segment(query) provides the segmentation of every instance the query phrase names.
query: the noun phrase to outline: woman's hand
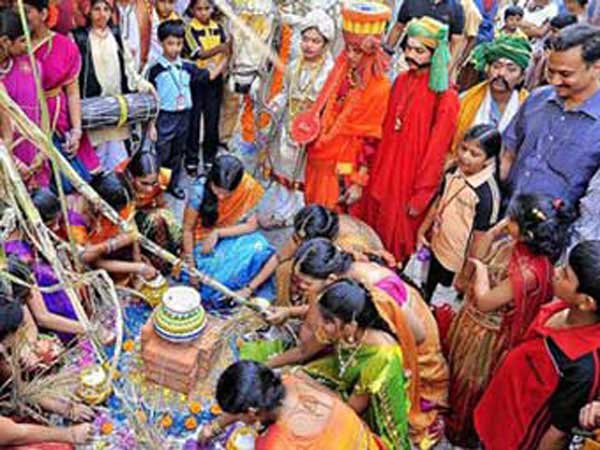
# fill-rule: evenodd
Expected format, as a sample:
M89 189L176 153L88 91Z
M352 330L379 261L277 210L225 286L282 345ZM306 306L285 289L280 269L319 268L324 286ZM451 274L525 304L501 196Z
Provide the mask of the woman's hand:
M66 151L69 155L74 156L78 153L82 136L82 129L73 128L68 134L68 138L66 144Z
M487 270L487 266L480 260L476 258L469 258L469 263L470 261L473 265L475 269L477 277L481 273Z
M581 427L587 430L593 430L600 427L600 401L593 401L582 408L579 415L579 423Z
M154 267L150 265L145 263L141 263L141 266L139 271L139 275L143 277L147 282L156 278L158 274L158 272Z
M156 90L152 84L148 81L144 79L140 79L139 83L138 84L138 92L140 93L144 93L151 94L158 98Z
M202 252L203 254L207 254L212 253L217 243L219 238L219 234L218 230L214 230L203 240L202 245Z
M106 346L110 345L114 343L116 339L116 334L103 326L100 326L98 330L98 337L102 345Z
M83 424L77 425L67 428L68 433L69 437L69 442L72 444L78 445L89 443L93 439L94 435L94 428L90 423Z
M428 229L424 229L423 227L420 227L417 233L416 244L417 242L417 250L418 250L424 247L430 247L430 244L426 237L426 235L428 231Z
M93 420L95 416L94 410L88 406L82 403L76 403L72 405L70 413L70 419L76 422L80 422L85 421L85 422Z
M510 220L507 216L499 222L489 230L489 233L495 238L496 238L503 234L507 232L507 228Z
M352 184L347 190L341 201L347 205L351 205L357 202L361 199L363 192L363 186L356 184Z
M147 133L148 137L152 142L156 142L158 138L158 134L156 126L154 122L151 122L148 127L148 129Z
M203 426L200 430L197 437L197 441L202 444L207 444L214 438L219 434L220 427L219 427L217 422L215 421L210 423Z
M249 299L253 294L254 293L252 289L249 287L247 286L241 289L236 291L235 290L235 294L245 299Z
M290 317L290 313L289 308L285 307L270 307L266 312L265 317L264 317L267 322L273 325L280 325L287 321Z

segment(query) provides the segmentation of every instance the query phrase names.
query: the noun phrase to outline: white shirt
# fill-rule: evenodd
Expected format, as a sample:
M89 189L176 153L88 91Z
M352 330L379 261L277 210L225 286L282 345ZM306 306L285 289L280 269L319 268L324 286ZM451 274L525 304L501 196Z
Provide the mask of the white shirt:
M135 3L133 2L124 6L118 3L117 4L119 12L119 24L124 45L127 47L135 63L135 70L140 72L141 58L141 41L140 30L136 14Z
M524 22L528 22L538 27L543 25L554 17L559 14L559 9L556 3L550 2L549 4L539 9L537 7L534 11L530 11L529 7L525 9L523 20Z

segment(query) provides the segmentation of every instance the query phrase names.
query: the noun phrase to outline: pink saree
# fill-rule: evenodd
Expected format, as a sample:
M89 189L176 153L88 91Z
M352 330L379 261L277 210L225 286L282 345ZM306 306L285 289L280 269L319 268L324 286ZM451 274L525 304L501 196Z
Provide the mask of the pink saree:
M68 99L66 94L65 87L78 79L79 72L81 68L81 56L75 43L69 38L57 33L51 33L49 37L36 46L34 50L36 57L42 68L42 85L46 95L48 108L52 129L62 140L72 127L70 121ZM84 133L81 140L77 157L86 169L91 173L97 172L101 166L97 155L89 140L88 136Z
M13 59L13 64L11 69L4 77L0 79L8 94L20 107L30 120L39 126L41 121L41 114L38 100L35 88L35 80L29 56L25 55ZM39 150L32 144L28 141L23 139L20 135L15 133L13 137L13 153L21 162L30 167ZM41 169L27 181L27 186L30 190L39 187L48 187L50 180L50 171L48 163L46 161ZM38 70L42 69L38 65Z

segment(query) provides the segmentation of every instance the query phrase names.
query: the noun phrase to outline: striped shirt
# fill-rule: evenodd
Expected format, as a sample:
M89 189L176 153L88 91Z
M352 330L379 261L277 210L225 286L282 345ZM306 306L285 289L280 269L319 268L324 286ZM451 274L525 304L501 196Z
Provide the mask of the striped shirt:
M201 59L196 55L200 51L208 51L222 44L227 40L222 26L216 22L212 20L206 25L194 18L190 22L186 28L185 37L185 49L190 58L195 61L198 67L205 68L211 63L216 64L223 58L223 54L218 54L206 59Z

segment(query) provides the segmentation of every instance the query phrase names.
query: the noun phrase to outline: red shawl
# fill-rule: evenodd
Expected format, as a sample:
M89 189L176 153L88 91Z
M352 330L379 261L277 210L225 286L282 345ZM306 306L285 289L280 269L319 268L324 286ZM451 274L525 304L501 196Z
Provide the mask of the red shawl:
M513 289L513 299L514 311L505 316L503 323L504 332L508 338L508 348L514 348L520 341L538 313L541 306L552 299L552 282L553 266L547 257L534 254L523 243L517 243L513 252L509 265L509 275Z
M546 322L556 313L569 307L568 303L558 300L542 307L539 314L521 343L509 353L497 371L484 395L475 410L474 419L476 430L486 450L529 449L536 448L549 426L550 413L548 407L548 401L559 384L559 375L546 344L546 338L551 337L554 342L569 359L574 360L594 351L595 373L595 381L588 394L591 401L598 389L600 373L600 366L597 352L600 348L600 324L572 328L554 329L545 326Z

